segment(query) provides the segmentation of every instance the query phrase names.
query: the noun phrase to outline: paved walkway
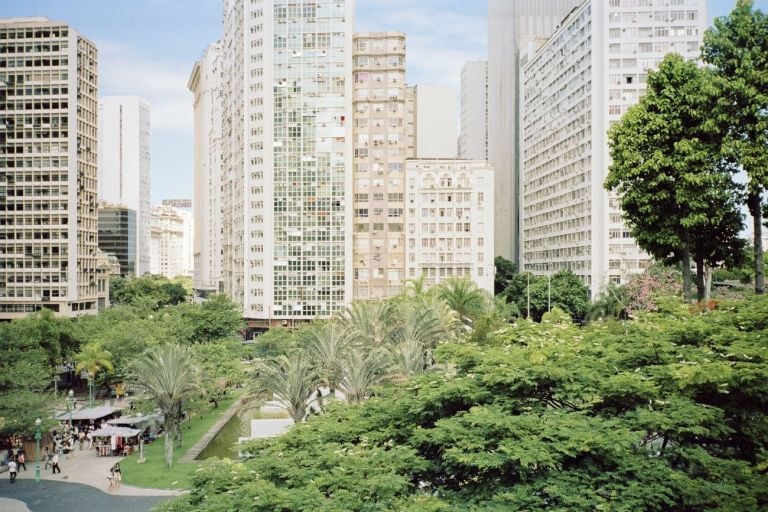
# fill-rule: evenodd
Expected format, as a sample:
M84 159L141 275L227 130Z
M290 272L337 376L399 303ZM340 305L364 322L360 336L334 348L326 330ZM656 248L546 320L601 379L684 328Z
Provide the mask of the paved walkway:
M243 399L242 397L236 400L221 416L213 426L188 450L184 456L179 459L178 463L189 463L194 462L199 455L208 445L224 426L238 411L241 407Z
M149 512L154 506L169 498L161 496L118 496L104 492L88 485L77 484L46 480L37 483L32 479L22 479L11 485L7 479L1 479L0 484L0 512L77 512L92 511L115 512Z
M95 450L87 450L81 451L78 447L68 458L64 456L60 457L60 463L61 473L53 475L51 469L43 470L45 464L41 464L41 477L45 480L76 483L94 487L112 495L123 496L172 496L182 494L175 490L149 489L123 485L118 489L109 489L109 482L107 477L110 473L110 468L117 462L121 461L123 457L98 457ZM34 479L35 469L35 462L27 462L27 471L19 471L18 480Z

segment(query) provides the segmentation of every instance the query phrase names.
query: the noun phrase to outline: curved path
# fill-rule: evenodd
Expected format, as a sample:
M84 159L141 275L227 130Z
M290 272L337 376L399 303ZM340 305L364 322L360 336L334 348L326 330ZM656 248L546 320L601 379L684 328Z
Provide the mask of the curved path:
M0 482L0 509L4 512L77 512L90 511L129 512L148 512L153 507L168 498L161 496L120 496L104 492L88 485L58 481L43 480L37 483L32 479L20 479L12 486L7 478L3 478Z

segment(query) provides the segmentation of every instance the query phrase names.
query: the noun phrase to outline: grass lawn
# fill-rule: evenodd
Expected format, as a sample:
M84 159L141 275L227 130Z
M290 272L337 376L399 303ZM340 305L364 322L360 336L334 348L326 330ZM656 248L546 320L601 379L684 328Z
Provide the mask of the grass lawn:
M144 446L144 455L146 462L142 464L137 463L139 455L137 452L126 458L120 463L123 477L123 483L139 487L169 489L186 489L191 488L193 476L198 466L197 462L181 464L177 462L213 425L219 418L240 395L235 394L231 397L221 401L218 408L207 411L202 415L193 418L183 425L184 445L181 449L174 449L174 466L170 469L165 468L164 453L164 438L159 438L152 443Z

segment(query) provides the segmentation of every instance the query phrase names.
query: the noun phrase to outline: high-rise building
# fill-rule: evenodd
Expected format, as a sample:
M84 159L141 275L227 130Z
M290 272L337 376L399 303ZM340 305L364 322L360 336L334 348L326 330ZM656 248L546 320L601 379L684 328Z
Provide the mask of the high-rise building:
M706 0L657 3L636 1L629 7L618 2L590 0L572 12L540 48L532 45L521 59L521 195L522 269L539 274L548 274L568 268L581 277L596 295L609 283L621 283L628 274L643 271L650 258L639 249L623 222L617 199L602 188L610 164L607 131L645 92L648 71L656 68L667 52L676 52L689 59L697 59L706 23Z
M398 32L355 33L353 58L354 78L354 142L353 195L354 220L353 235L354 299L379 299L396 295L402 291L405 273L404 206L404 193L405 161L408 149L405 118L406 85L405 80L405 34Z
M104 96L99 101L99 124L98 129L99 153L99 200L115 205L121 205L136 212L137 234L134 241L137 259L133 274L139 276L149 271L150 255L150 104L140 96Z
M488 161L488 61L469 61L462 67L461 76L461 93L460 132L458 145L459 158L463 159Z
M407 195L406 212L407 238L407 279L414 279L423 276L425 285L430 286L452 278L469 278L481 288L493 293L494 287L494 266L493 243L494 228L493 203L494 172L487 162L451 159L409 159L406 163Z
M489 0L488 7L489 32L488 51L488 160L495 170L495 254L517 262L519 256L518 245L518 203L519 199L518 184L519 177L517 136L518 117L517 108L520 95L518 77L518 66L519 50L529 42L546 40L566 15L585 0Z
M269 2L224 0L222 162L222 271L224 291L243 306L243 314L253 328L328 317L343 308L352 297L352 237L352 37L354 17L354 0L276 0Z
M222 225L221 208L222 120L222 51L221 44L217 42L209 46L205 51L201 60L195 63L187 86L194 95L194 133L195 138L194 203L195 230L194 243L194 285L198 290L219 291L222 279L222 246L221 241Z
M46 308L62 316L98 312L97 228L97 122L98 116L97 61L98 56L96 46L66 23L41 17L0 19L0 241L0 319L10 319Z
M194 221L192 212L187 209L164 205L154 205L151 210L151 259L150 270L151 274L161 274L169 278L184 276L192 277L193 271L193 255Z
M137 254L136 250L137 226L136 212L124 206L100 202L98 210L98 243L101 250L116 257L120 265L119 274L124 277L136 275Z
M457 122L457 109L456 92L453 87L440 85L415 85L411 95L414 128L415 158L456 158L458 137Z

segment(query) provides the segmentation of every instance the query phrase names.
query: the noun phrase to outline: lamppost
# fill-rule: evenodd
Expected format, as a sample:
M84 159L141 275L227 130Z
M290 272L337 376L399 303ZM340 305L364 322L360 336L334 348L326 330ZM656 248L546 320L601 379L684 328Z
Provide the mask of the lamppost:
M143 463L145 462L144 453L144 449L143 428L142 428L142 432L139 436L139 452L140 450L139 456L138 463ZM143 413L139 412L138 411L137 415L140 419L141 418L143 417ZM140 422L140 428L142 427L144 426L143 422Z
M76 399L74 395L74 391L70 389L66 398L67 410L69 412L70 422L70 431L74 430L73 429L73 416L75 408L76 403Z
M39 482L41 478L41 474L40 463L41 453L40 442L42 435L41 430L41 426L42 420L38 417L35 421L35 438L36 444L35 467L35 481Z
M90 372L88 372L88 377L89 395L88 408L92 408L94 404L94 392L93 394L94 388L94 379L95 375Z

